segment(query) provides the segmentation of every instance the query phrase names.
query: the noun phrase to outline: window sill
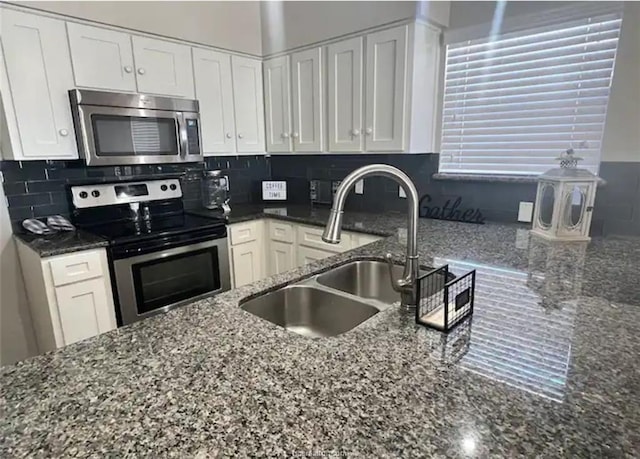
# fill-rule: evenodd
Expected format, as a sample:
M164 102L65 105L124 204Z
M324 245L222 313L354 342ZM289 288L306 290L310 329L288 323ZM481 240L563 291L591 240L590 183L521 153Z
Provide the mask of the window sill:
M468 174L446 173L436 173L431 177L435 180L465 181L470 182L482 182L505 183L529 183L533 184L538 182L537 176L527 175L501 175L497 174L493 175L487 174Z

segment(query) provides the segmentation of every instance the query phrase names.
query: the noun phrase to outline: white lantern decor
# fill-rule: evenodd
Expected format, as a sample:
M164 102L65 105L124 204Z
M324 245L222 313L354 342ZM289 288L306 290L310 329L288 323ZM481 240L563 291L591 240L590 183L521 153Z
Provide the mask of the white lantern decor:
M574 156L574 149L568 149L559 157L560 167L552 169L539 176L532 233L551 240L588 241L594 201L599 178L587 170L577 168L578 161L582 159Z

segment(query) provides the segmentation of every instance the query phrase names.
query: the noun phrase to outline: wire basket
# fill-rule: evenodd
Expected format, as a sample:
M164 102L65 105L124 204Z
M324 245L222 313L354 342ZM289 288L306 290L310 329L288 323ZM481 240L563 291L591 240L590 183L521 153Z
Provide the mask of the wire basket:
M445 265L418 278L417 289L418 294L416 312L416 323L444 332L448 332L473 313L476 271L471 271L462 276L451 279L448 266Z

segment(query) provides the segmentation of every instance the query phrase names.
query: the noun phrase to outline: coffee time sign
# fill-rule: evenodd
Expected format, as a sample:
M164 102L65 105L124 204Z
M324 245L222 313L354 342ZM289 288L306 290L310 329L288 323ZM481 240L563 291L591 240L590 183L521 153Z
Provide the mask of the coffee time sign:
M435 203L430 195L426 194L420 200L419 209L420 217L426 218L465 222L470 223L483 224L486 220L479 209L467 208L463 205L461 196L453 200L448 200L442 204Z

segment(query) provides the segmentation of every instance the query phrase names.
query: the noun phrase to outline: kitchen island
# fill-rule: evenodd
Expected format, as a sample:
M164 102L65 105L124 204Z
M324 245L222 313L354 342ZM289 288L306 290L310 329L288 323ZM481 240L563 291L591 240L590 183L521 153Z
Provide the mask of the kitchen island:
M312 339L292 333L239 309L240 301L356 259L379 258L390 251L399 263L403 258L404 215L345 214L345 228L389 235L383 240L277 275L26 361L0 369L0 456L90 456L259 457L321 454L354 457L598 457L640 455L640 259L640 239L595 239L588 243L550 243L530 236L524 227L492 224L480 225L421 219L418 236L421 265L449 265L454 273L477 269L475 315L447 335L416 325L412 316L397 305L380 312L349 332L332 338ZM236 209L231 221L270 217L323 225L325 212L289 206L286 217L261 208Z

